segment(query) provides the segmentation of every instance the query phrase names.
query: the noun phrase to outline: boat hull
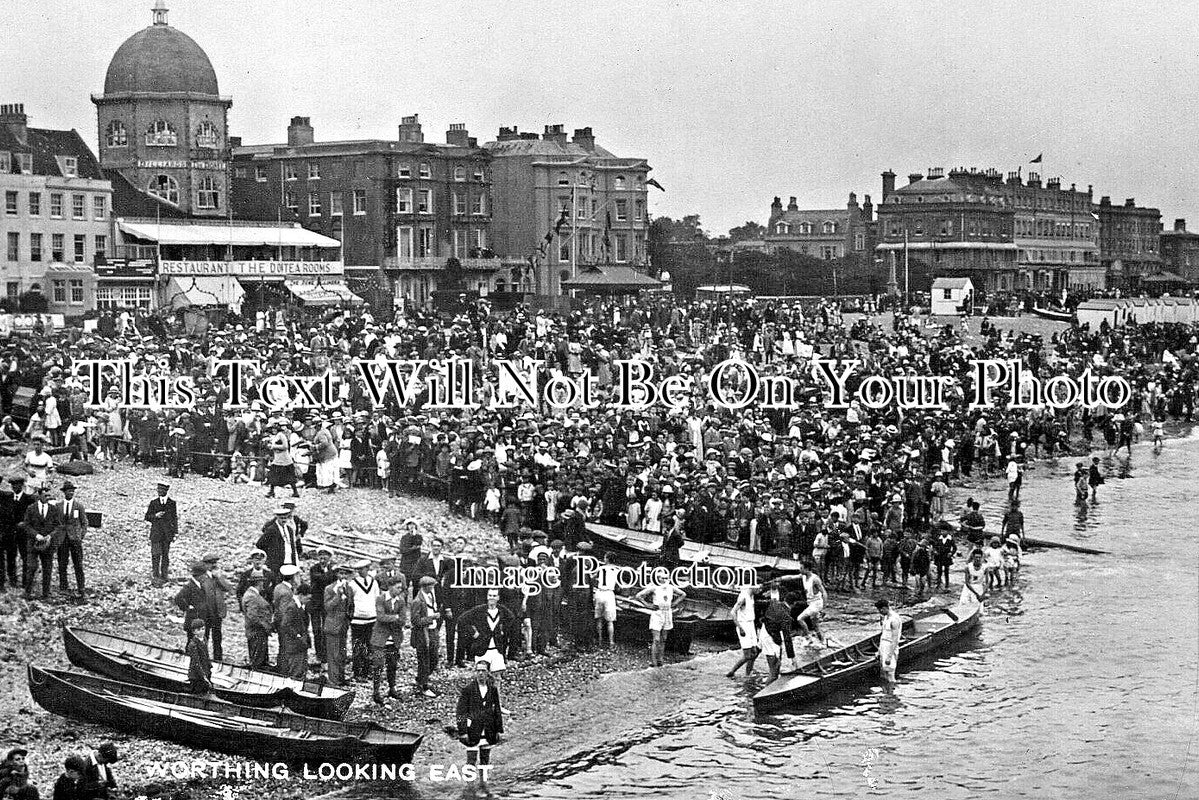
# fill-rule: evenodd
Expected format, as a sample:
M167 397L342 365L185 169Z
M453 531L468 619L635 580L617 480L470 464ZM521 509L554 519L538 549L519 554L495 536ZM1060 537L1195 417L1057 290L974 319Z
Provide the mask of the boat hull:
M186 663L186 654L101 634L64 627L63 632L64 646L69 662L75 666L115 680L170 692L187 693L190 688L185 671L158 669L152 663L138 662L121 654L113 655L103 652L89 642L90 637L98 637L157 652L161 658L161 665ZM221 699L240 705L264 708L283 706L301 715L341 720L353 702L353 692L332 689L316 682L304 682L303 687L312 687L311 691L298 691L287 685L272 687L243 682L238 689L214 686L214 694ZM252 678L259 677L265 682L298 683L280 681L279 677L220 662L213 662L214 675L223 671Z
M253 757L257 760L293 763L345 762L395 764L410 763L422 739L420 735L383 729L366 723L348 724L276 710L248 707L192 695L174 693L85 674L40 669L31 665L28 669L29 690L35 702L51 713L140 735L148 735L199 748ZM363 737L376 737L375 743Z
M680 550L681 566L696 563L704 564L710 567L726 567L732 569L747 567L762 575L798 573L802 568L801 562L795 559L745 551L719 544L703 545L693 541L686 541ZM620 557L623 562L635 565L643 561L656 562L660 554L661 536L657 533L630 530L595 524L588 524L587 529L596 544Z

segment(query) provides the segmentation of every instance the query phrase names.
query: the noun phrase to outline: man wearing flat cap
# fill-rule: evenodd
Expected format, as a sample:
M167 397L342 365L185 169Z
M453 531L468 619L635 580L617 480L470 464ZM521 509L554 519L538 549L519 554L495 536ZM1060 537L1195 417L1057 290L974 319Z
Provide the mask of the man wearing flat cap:
M163 586L169 579L169 555L170 545L178 535L178 515L176 501L168 496L170 485L165 481L159 481L157 485L157 496L149 502L144 519L147 524L147 531L151 546L152 568L152 579L155 586Z
M274 626L273 608L266 595L266 577L261 573L245 576L246 587L240 598L243 613L249 658L248 664L252 669L263 670L269 668L269 636Z
M278 575L265 566L266 552L256 548L250 553L250 565L240 572L236 593L239 599L243 596L253 580L257 579L263 582L260 591L264 598L270 598L273 589L278 580Z
M223 660L223 646L222 628L223 620L227 615L226 595L234 590L225 573L219 568L219 556L213 552L209 552L202 557L207 568L205 578L205 591L211 594L215 609L215 616L209 626L212 645L213 659L217 661Z
M355 599L349 583L355 571L350 564L337 564L333 571L335 579L325 589L322 603L324 614L322 629L325 640L325 651L328 669L328 681L331 686L340 687L345 684L346 640Z

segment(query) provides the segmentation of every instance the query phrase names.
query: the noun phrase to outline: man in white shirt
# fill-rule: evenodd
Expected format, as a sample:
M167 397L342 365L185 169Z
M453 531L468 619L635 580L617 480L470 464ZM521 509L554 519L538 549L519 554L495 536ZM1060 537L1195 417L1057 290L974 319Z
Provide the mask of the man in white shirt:
M886 599L881 599L876 602L876 607L880 614L880 636L878 653L881 676L888 686L893 685L896 681L896 670L903 624L902 619L890 606Z
M607 631L607 649L615 648L613 635L616 612L615 592L618 568L612 565L612 554L608 551L604 556L604 563L597 571L594 578L594 593L593 597L598 647L605 647L604 631Z

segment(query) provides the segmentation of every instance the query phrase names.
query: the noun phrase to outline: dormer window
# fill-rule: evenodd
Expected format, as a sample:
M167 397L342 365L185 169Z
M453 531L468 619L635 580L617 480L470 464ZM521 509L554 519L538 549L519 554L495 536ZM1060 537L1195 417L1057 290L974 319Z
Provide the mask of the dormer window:
M811 223L807 222L802 222L799 227L799 233L802 235L811 235L813 227Z
M830 221L824 221L822 228L824 234L832 234L836 232L837 228L837 223Z
M622 190L626 188L626 180L624 176L616 176L614 184L614 188L618 190Z
M177 133L171 124L164 120L158 120L152 124L145 134L145 144L148 146L177 146Z
M64 177L78 177L78 161L77 157L68 157L63 157L62 166L62 170Z
M127 130L122 121L114 120L108 124L106 130L105 137L106 145L111 148L118 147L124 147L128 145Z
M218 129L212 122L204 121L197 127L195 142L197 147L211 149L217 149L220 145L220 135Z
M160 174L151 178L148 187L148 193L156 197L174 205L178 205L179 201L179 187L177 181L168 175Z
M781 222L776 225L775 233L781 235L786 235L790 233L790 224L783 222Z
M568 186L570 183L568 175L566 171L562 171L558 173L557 184L560 186Z

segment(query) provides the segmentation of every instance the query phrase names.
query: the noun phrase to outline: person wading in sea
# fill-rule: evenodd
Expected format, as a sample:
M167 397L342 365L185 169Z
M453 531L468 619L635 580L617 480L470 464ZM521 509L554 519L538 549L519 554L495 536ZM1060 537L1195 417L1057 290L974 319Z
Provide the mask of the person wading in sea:
M881 620L881 628L878 653L881 677L889 687L896 682L896 671L903 624L901 616L893 611L886 599L879 599L875 604L880 614Z

